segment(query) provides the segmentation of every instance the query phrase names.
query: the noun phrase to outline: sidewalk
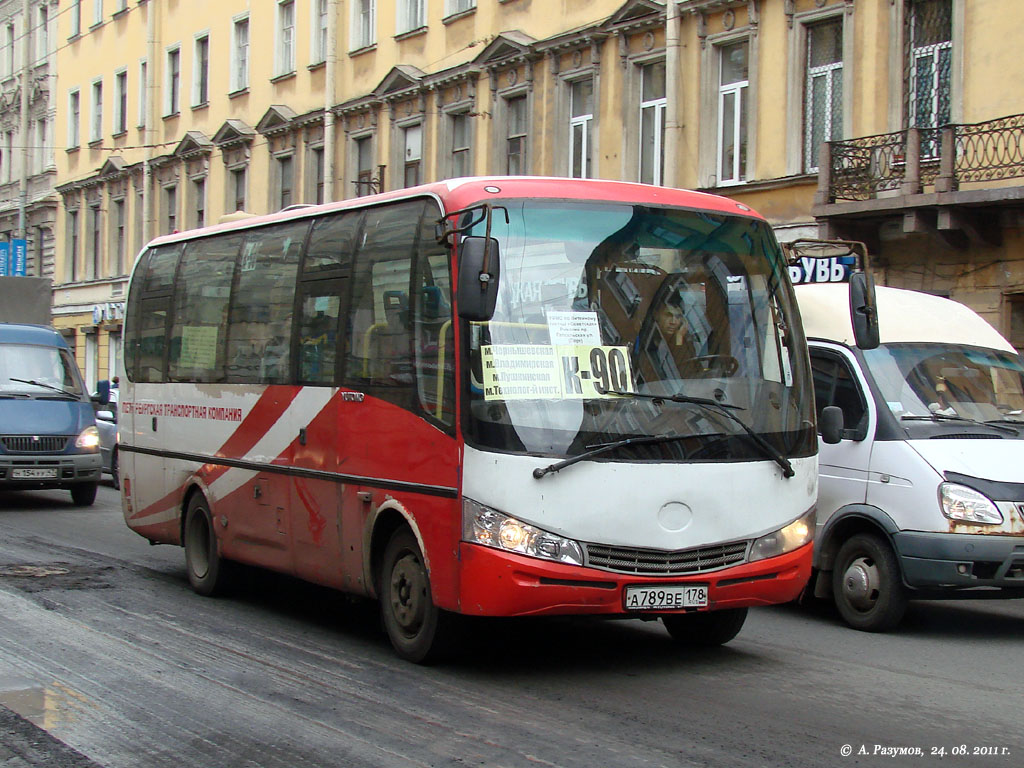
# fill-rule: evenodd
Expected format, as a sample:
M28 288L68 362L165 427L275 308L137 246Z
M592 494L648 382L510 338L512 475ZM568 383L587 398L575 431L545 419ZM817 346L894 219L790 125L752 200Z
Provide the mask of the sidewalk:
M0 705L0 768L102 768L102 767L4 706Z

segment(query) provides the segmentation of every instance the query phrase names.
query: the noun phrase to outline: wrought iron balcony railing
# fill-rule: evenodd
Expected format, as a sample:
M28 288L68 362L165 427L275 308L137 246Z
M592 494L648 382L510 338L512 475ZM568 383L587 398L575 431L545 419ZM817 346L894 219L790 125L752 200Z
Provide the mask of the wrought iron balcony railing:
M990 182L1024 177L1024 113L973 124L952 124L936 129L913 128L892 133L830 142L822 145L817 203L824 204L839 201L864 201L892 194L917 194L928 188L938 193L958 190L961 184Z

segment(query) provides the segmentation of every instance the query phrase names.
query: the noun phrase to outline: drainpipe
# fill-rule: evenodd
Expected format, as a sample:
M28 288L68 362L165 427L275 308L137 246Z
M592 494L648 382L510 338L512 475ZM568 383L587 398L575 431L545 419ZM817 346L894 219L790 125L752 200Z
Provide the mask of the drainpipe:
M333 112L337 63L337 26L339 9L339 0L328 0L328 22L325 76L324 121L324 176L323 203L332 202L334 198L334 169L335 137L334 133L335 117Z
M145 91L146 95L144 139L143 188L144 241L148 242L155 235L155 221L156 217L154 199L152 192L152 173L151 162L154 156L156 132L156 119L159 107L157 103L156 73L158 62L156 23L157 0L148 0L147 8L146 54L147 58Z
M679 86L680 42L679 10L676 0L669 0L666 11L665 45L666 49L666 104L665 127L665 170L662 185L674 188L677 184L678 151L680 122L679 124L680 101L677 91Z
M21 110L19 128L22 145L22 171L20 176L19 185L18 237L27 242L27 230L26 219L28 199L28 191L29 161L31 157L29 135L29 94L31 82L31 59L30 55L31 29L29 0L23 0L23 29L21 87L21 97L20 102ZM40 271L43 266L39 264Z

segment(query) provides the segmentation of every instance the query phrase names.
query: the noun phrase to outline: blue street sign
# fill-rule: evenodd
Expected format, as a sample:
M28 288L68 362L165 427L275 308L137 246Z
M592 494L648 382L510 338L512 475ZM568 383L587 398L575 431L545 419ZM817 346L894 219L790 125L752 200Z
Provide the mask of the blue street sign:
M26 276L27 272L27 241L24 239L13 239L11 242L11 265L9 273L15 276Z
M9 276L11 273L10 266L10 245L8 242L0 241L0 276Z

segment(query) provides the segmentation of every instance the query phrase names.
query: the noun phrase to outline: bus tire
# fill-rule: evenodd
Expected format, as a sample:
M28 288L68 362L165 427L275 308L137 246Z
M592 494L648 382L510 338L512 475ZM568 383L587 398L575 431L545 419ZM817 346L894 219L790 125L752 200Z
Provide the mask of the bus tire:
M74 504L78 506L89 506L94 503L97 493L98 483L78 483L70 487L70 493Z
M190 500L187 509L183 537L187 573L191 587L199 595L210 596L224 592L227 582L227 564L220 556L208 502L201 493L195 493Z
M842 544L837 554L832 577L833 596L839 613L849 626L862 631L880 632L892 629L900 622L906 610L908 600L895 554L890 546L876 534L861 533L853 536Z
M736 637L746 620L748 609L746 607L685 614L667 614L660 616L664 626L675 641L680 644L691 647L716 647L727 643Z
M409 527L401 527L393 533L385 549L379 580L380 588L379 593L382 622L393 647L399 656L415 663L430 664L450 655L454 645L456 616L437 608L432 601L429 577L418 542Z
M115 447L113 450L111 460L111 473L114 490L120 490L119 465L118 452Z

